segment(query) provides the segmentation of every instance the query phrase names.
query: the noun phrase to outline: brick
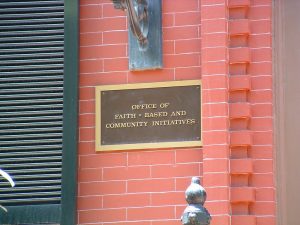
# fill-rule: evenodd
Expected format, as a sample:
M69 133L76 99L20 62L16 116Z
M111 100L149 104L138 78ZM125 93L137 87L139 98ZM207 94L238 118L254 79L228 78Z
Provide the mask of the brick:
M205 130L223 130L228 128L229 126L229 122L228 118L224 117L216 117L214 118L208 118L202 119L202 128Z
M251 116L251 105L249 103L245 102L241 103L233 103L229 104L229 109L230 117L231 119L244 118L250 118Z
M105 210L93 210L83 211L79 211L78 215L79 221L78 221L80 224L85 223L106 222L117 221L122 221L126 219L126 209L113 209L107 210L103 209Z
M206 174L206 170L205 173L203 175L203 186L206 187L223 186L228 186L229 184L229 174L227 172L221 173L214 173Z
M202 14L201 17L202 20L217 19L222 18L226 18L227 8L226 9L225 5L216 5L212 6L202 6L201 11Z
M253 186L258 187L256 188L261 187L273 187L274 185L274 175L272 174L254 174L251 179L250 185Z
M207 201L217 201L228 200L229 198L229 192L227 187L208 187L210 188L205 187L205 188L207 195Z
M231 202L231 206L232 214L235 215L248 215L249 213L249 206L248 208L249 203L247 202L237 202L235 203Z
M127 46L124 44L120 44L116 45L107 45L91 47L81 47L80 50L80 59L89 59L106 58L125 57L127 53Z
M205 89L211 89L224 88L228 86L228 77L225 75L213 75L209 76L204 76L202 79L202 88Z
M226 34L222 33L214 33L210 34L205 34L201 36L202 40L202 43L201 43L203 47L212 47L221 46L226 47L228 43L228 38Z
M179 27L169 27L163 28L164 40L173 40L188 39L199 38L199 35L198 30L199 30L198 26L181 26Z
M199 53L191 53L187 54L169 55L165 55L163 59L164 63L164 67L167 68L185 67L196 66L200 66L200 57Z
M159 192L174 191L175 189L175 180L170 177L167 179L153 179L133 180L129 180L127 183L127 189L128 193L148 192Z
M77 200L77 209L80 210L97 209L102 209L102 196L85 196L81 197L78 197Z
M249 101L252 103L270 103L274 100L271 99L273 99L272 90L260 90L256 91L252 91L250 95Z
M177 14L169 13L163 13L162 20L162 26L165 27L170 27L174 26L175 22L175 15Z
M257 63L251 63L251 65L249 67L249 74L256 76L261 75L271 75L272 73L272 63L270 62L259 62Z
M100 4L100 0L81 0L80 2L80 6L91 5L95 5Z
M216 116L228 116L228 103L224 102L225 103L211 104L204 104L202 108L202 116L203 118L207 117Z
M246 19L248 16L248 7L230 7L229 10L229 19L231 20Z
M210 213L211 215L218 214L229 214L230 208L230 206L229 201L216 201L212 202L206 201L205 206Z
M211 132L203 132L203 142L204 146L207 145L228 144L228 133L225 131L213 131Z
M108 182L99 182L83 183L79 183L79 196L92 195L99 195L114 194L118 194L125 193L126 189L126 183L123 181L110 181Z
M246 7L250 6L250 0L229 0L228 5L228 7L232 8L233 7Z
M100 73L83 76L80 77L80 85L81 87L88 86L93 86L109 84L114 84L127 83L127 72L110 72L106 73Z
M200 52L201 46L201 40L199 39L191 39L187 40L176 40L175 43L175 54L188 53L196 52Z
M208 6L209 5L224 4L224 0L202 0L201 3L201 5Z
M123 30L112 30L114 31L109 31L103 32L103 44L124 44L128 43L128 32L127 30L121 31Z
M231 178L230 183L231 183L231 187L240 187L249 186L249 174L231 174ZM247 211L248 213L248 208Z
M273 118L253 118L251 119L250 128L251 130L260 131L268 131L273 129Z
M113 71L127 71L128 69L128 58L114 58L110 59L104 59L104 71L108 72Z
M235 225L241 225L239 224L248 225L256 225L256 217L252 215L234 215L231 217L232 223L230 224Z
M128 83L132 83L151 82L170 81L174 79L174 69L173 69L169 68L171 69L155 70L141 71L137 71L133 72L133 71L128 72Z
M94 152L94 155L80 156L79 161L80 168L97 168L117 166L126 166L127 162L127 154L125 153L99 153L95 154Z
M252 105L252 113L253 117L259 117L272 116L272 110L273 112L272 104L270 103L268 104L260 104Z
M144 194L129 194L111 195L107 195L103 196L103 207L106 208L119 208L138 207L142 207L149 206L150 204L150 194L146 194L142 193Z
M227 89L213 89L211 90L204 90L202 91L203 95L203 102L208 103L220 103L227 102L228 98L228 93Z
M79 141L91 141L95 140L95 132L94 128L79 128Z
M213 145L211 146L205 146L203 152L203 158L205 159L222 158L229 158L229 156L228 145Z
M86 182L101 181L102 179L102 169L79 169L78 174L78 178L79 182Z
M275 201L275 188L271 187L269 188L257 188L256 191L256 200L259 201Z
M205 160L204 158L203 163L203 168L206 173L211 172L229 172L229 163L228 159L213 159Z
M233 146L248 146L252 145L252 133L249 131L245 130L243 131L232 131L230 134L230 145Z
M250 76L246 75L233 75L235 76L230 76L229 81L229 90L232 91L249 91L251 88L251 81Z
M151 205L154 206L172 205L182 205L186 204L184 193L180 192L169 192L165 193L152 193L151 196ZM187 185L186 189L188 187Z
M109 3L111 4L102 4L104 3L103 0L100 0L100 1L103 6L103 15L104 19L106 17L112 18L110 17L125 17L126 15L126 13L124 11L120 10L116 10L110 0Z
M268 5L265 6L253 7L249 10L249 18L253 20L260 20L271 19L272 17L272 7L271 7Z
M255 202L250 206L250 210L252 214L259 215L275 215L276 211L276 207L275 202Z
M252 62L270 61L272 60L272 49L270 48L260 48L258 49L252 49L251 52L251 58Z
M175 153L174 151L170 151L166 150L164 151L147 151L133 152L129 152L128 155L128 165L132 166L135 165L147 165L166 164L174 164L175 162Z
M225 62L203 62L202 60L202 77L209 75L213 75L218 74L227 75L228 73L228 64Z
M181 225L181 223L179 219L175 219L173 220L166 220L152 221L151 225ZM180 218L178 217L176 216L176 218Z
M272 131L262 131L260 132L253 132L253 143L255 143L255 145L271 145L273 142L273 135Z
M132 208L128 208L127 211L127 219L130 220L149 220L168 219L175 219L175 211L174 206L164 206L160 207L152 207Z
M273 159L273 150L272 146L252 146L251 152L251 157L254 159Z
M252 159L234 159L230 160L230 173L233 174L246 174L253 173L253 163Z
M257 217L257 225L275 225L277 220L276 221L276 217L274 216L269 216L265 217L261 216L263 217Z
M193 67L189 67L179 68L175 68L175 76L176 80L196 80L201 79L201 68L200 66L197 66Z
M227 52L227 48L221 47L216 47L214 48L210 48L202 49L202 57L203 61L215 61L224 60L226 58Z
M101 45L103 43L102 38L103 40L102 35L102 33L100 32L98 33L84 33L80 34L79 39L80 37L80 46L82 47L86 46L90 46L94 45L92 46Z
M95 89L92 87L81 87L83 88L79 88L79 99L82 100L89 100L94 101L95 97Z
M274 171L273 160L254 160L254 173L273 173Z
M186 2L179 0L164 0L163 3L163 9L162 7L163 12L167 13L174 12L195 11L199 8L198 1L194 0L190 1L189 4L186 4Z
M254 202L255 200L255 189L251 187L234 187L230 189L230 201L234 203L241 202Z
M148 166L136 166L134 167L123 167L107 168L103 168L103 179L106 180L122 180L137 179L150 178L150 167Z
M229 51L229 59L231 64L236 63L247 63L251 61L250 53L250 49L247 47L240 47L238 48L230 48Z
M190 184L191 182L192 176L190 177L181 177L175 178L176 187L175 188L176 191L179 191L183 193L187 188ZM200 176L199 176L201 181L202 181L202 177Z
M200 24L201 22L200 12L198 11L193 12L189 11L189 12L176 13L175 16L175 26L180 26L191 25Z
M264 47L271 47L272 45L272 36L269 34L261 34L259 35L250 35L249 38L249 47L253 47L251 48L257 47L255 48Z
M231 216L227 215L212 215L212 219L210 225L220 225L218 224L227 225L231 225L231 221L230 223L231 219L230 220Z
M199 163L189 163L191 164L187 164L167 165L162 165L152 166L151 169L151 177L154 178L160 178L177 177L192 176L199 175L200 168Z
M164 54L174 54L175 52L175 41L171 40L172 41L164 41L163 44L163 50Z
M271 23L272 25L271 20L255 20L257 21L253 20L255 21L250 21L250 27L251 33L252 35L256 34L260 34L264 33L264 34L268 33L271 34L271 30L272 28Z
M212 33L221 33L221 32L225 34L226 32L227 34L227 19L219 19L215 20L208 20L201 24L201 33L202 35Z
M265 5L269 5L271 8L272 4L272 0L252 0L252 4L250 5L254 6Z
M94 113L95 111L95 100L86 100L82 101L83 100L79 101L79 114L90 113Z
M176 163L183 163L198 162L202 162L202 156L203 152L202 149L177 149L176 152Z
M251 84L252 90L267 89L272 89L273 87L272 76L270 75L265 75L267 76L262 76L252 77L251 80L252 86Z
M245 47L249 46L248 42L249 35L245 34L240 34L242 35L231 35L229 38L229 46L230 48Z
M237 20L231 20L229 23L229 34L233 36L234 35L249 35L250 31L249 20L247 19L241 19Z
M102 5L84 5L86 6L81 6L80 9L80 19L97 18L101 18L102 16Z
M103 71L103 60L95 59L91 60L88 60L80 61L80 73L92 73L99 72Z
M79 156L89 154L94 154L95 152L95 141L90 141L92 142L79 142L78 147L78 152Z

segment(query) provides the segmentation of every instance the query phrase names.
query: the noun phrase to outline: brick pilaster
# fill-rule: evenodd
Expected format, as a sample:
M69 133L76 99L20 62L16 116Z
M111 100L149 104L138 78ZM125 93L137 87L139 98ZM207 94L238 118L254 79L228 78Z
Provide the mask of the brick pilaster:
M202 120L203 118L203 182L208 194L206 206L212 215L213 219L211 224L214 225L220 224L225 225L230 225L230 180L229 173L230 169L229 140L229 102L228 89L229 85L228 68L229 63L228 52L228 7L226 1L210 1L201 1L201 22L202 26L201 30L202 44L202 62L203 106Z

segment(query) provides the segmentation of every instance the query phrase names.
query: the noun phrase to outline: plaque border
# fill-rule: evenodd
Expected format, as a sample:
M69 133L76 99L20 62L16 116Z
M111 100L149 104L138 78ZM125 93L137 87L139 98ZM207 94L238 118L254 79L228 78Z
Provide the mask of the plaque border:
M201 80L183 80L181 81L171 81L163 82L143 83L125 84L111 85L103 85L95 87L95 108L96 106L95 114L96 112L95 119L95 149L97 152L100 151L128 150L158 149L169 148L197 147L203 147L202 138L202 84ZM189 141L167 142L147 143L127 144L105 145L101 145L101 91L118 90L143 89L150 88L176 87L181 86L192 86L194 85L200 85L200 115L201 126L200 128L201 132L199 141Z

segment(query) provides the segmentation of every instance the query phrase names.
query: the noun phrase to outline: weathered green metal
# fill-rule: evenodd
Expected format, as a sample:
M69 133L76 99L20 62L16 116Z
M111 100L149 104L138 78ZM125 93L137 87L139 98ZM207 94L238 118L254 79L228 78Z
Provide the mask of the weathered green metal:
M75 207L76 179L77 120L78 66L78 0L26 1L12 1L0 2L0 116L0 167L4 169L11 174L16 182L16 187L10 189L5 186L5 182L0 182L0 201L8 208L8 213L0 212L0 224L29 224L52 223L64 225L74 225L76 211Z
M161 0L112 0L116 9L126 10L128 18L129 28L130 26L130 32L128 32L129 38L129 70L148 70L159 69L163 67L162 58L162 11Z
M63 154L62 163L63 161L62 170L62 211L60 225L72 225L77 224L76 219L76 212L77 174L77 154L78 132L78 91L79 69L79 0L65 0L65 43L64 48L65 52L64 69L64 100L63 123Z
M183 225L209 225L211 220L211 217L209 213L205 207L203 206L206 200L206 192L204 188L200 185L200 179L197 177L193 177L190 185L187 189L185 193L186 199L188 205L184 211L182 217L181 216L181 221Z

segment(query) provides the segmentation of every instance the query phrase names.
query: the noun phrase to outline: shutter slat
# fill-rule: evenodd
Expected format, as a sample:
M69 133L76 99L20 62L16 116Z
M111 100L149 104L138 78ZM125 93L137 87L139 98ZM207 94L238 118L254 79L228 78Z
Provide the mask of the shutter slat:
M14 179L16 184L15 188L9 188L7 182L0 182L0 204L11 206L47 204L59 204L61 197L61 176L62 142L63 86L64 36L64 0L7 0L0 2L0 167L10 174Z

